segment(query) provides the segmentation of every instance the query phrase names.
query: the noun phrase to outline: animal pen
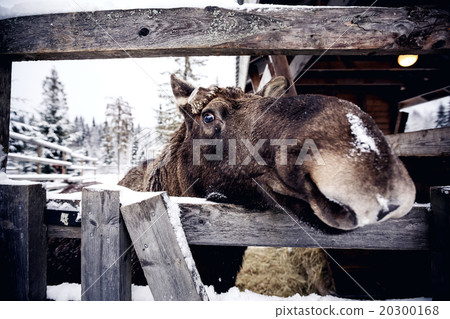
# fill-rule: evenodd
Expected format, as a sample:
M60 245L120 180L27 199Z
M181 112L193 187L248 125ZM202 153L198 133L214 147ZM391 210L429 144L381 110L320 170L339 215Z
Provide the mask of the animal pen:
M203 55L288 55L337 54L342 55L429 54L450 52L449 10L412 8L319 7L285 7L275 9L235 10L207 6L206 8L144 9L69 13L14 18L0 21L0 145L8 152L11 79L12 61ZM47 194L39 183L0 183L0 250L2 258L1 299L26 300L46 300L46 245L48 237L82 238L82 300L131 300L131 268L127 247L133 242L155 300L206 300L207 296L185 260L167 211L178 208L164 193L151 193L137 202L128 202L116 189L87 188L83 190L81 227L65 226L51 221L51 210L46 210ZM280 211L259 211L228 204L200 203L179 203L181 222L189 244L294 247L314 247L348 249L431 250L432 295L435 300L450 300L450 187L441 186L430 189L431 210L416 206L405 217L347 232L324 233ZM448 156L450 152L449 128L397 134L386 137L398 156ZM69 220L74 219L73 212L64 212ZM2 170L6 167L7 156L1 163ZM74 206L81 206L75 199Z

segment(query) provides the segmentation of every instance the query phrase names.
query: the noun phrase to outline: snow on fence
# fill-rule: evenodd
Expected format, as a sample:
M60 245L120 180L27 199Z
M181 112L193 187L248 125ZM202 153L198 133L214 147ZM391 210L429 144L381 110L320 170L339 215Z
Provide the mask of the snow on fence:
M85 188L81 195L69 194L67 199L58 194L49 199L40 184L7 180L0 183L0 231L4 240L0 241L0 251L3 258L0 268L3 283L0 287L0 299L45 300L46 282L46 242L48 237L81 238L82 244L81 259L82 300L130 300L131 272L129 250L132 241L155 300L208 300L194 265L187 244L208 245L299 247L313 247L351 249L426 250L431 252L431 264L433 299L447 301L450 297L449 273L450 265L450 187L431 187L431 208L417 205L403 218L344 232L326 233L286 213L272 210L249 210L241 206L209 202L204 200L169 197L163 192L155 193L137 193L123 188L98 186ZM79 215L81 205L83 214Z
M97 171L96 163L98 159L93 157L89 157L75 152L67 147L52 143L36 138L13 132L9 132L10 138L20 140L24 142L34 144L38 146L37 153L38 156L31 156L14 153L8 153L8 159L19 161L24 161L37 163L37 174L20 175L22 174L7 175L12 179L43 180L69 180L75 176L66 173L68 168L80 171L81 177L85 171ZM42 151L42 147L61 151L63 160L57 160L40 157ZM47 164L62 167L62 174L41 174L41 169L40 164ZM65 160L67 155L82 162L82 165L77 165L71 162ZM93 162L93 166L84 165L85 162Z

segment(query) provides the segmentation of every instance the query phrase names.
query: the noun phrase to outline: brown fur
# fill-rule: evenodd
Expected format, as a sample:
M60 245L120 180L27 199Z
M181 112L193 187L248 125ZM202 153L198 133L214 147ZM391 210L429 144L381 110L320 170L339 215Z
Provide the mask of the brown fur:
M317 220L311 220L318 225L347 230L392 218L401 217L409 211L414 201L415 189L406 169L392 151L372 118L350 102L327 96L309 95L290 97L281 96L287 82L282 78L276 78L270 82L257 94L244 94L240 89L211 87L195 89L189 84L172 75L171 82L177 105L185 120L161 154L145 171L135 169L121 181L121 185L134 189L148 191L167 191L170 196L208 197L210 193L220 193L231 202L252 206L281 206L288 211L303 215L312 212ZM223 160L207 160L203 154L214 154L217 150L215 145L201 147L201 155L193 152L197 140L218 140L223 142ZM291 145L284 159L281 153L281 147L272 145L271 140L286 139L295 141L296 145ZM319 161L312 148L302 162L298 164L299 155L310 141L314 142L323 163ZM251 156L248 145L253 146L263 142L257 152L264 165ZM198 247L199 255L205 261L209 248ZM373 146L360 141L358 129L363 132L363 137L373 142ZM225 258L239 258L237 248ZM209 264L204 269L215 269L214 261L208 260ZM357 118L356 130L348 117ZM198 155L199 164L193 162L194 155ZM366 149L356 147L361 142ZM218 274L215 286L221 282Z

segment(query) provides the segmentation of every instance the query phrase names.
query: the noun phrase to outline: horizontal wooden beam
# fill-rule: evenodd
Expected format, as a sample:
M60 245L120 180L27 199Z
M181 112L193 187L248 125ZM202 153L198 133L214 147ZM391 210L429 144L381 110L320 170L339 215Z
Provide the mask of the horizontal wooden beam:
M385 54L414 53L427 54L448 52L450 48L450 26L449 11L444 9L412 8L348 7L299 7L288 7L248 9L225 9L216 7L194 8L118 10L44 15L13 18L0 21L0 59L10 58L14 60L69 59L202 55L277 55L358 54Z
M301 221L296 216L290 216L284 212L268 211L255 211L246 209L240 206L228 204L179 204L181 211L181 220L189 243L201 245L260 246L297 247L315 247L345 249L368 249L425 250L429 249L429 226L427 209L423 207L414 207L410 213L400 219L394 219L375 225L371 225L351 231L339 231L328 233Z
M450 156L450 127L443 128L395 134L391 135L386 135L386 138L394 151L398 156Z
M54 225L48 225L47 228L47 236L50 238L70 238L81 239L81 227L64 226Z
M389 220L380 224L371 225L352 231L335 231L331 233L320 230L313 226L283 212L270 210L264 211L247 209L241 206L208 202L204 203L187 203L180 197L181 201L176 200L181 210L181 221L189 244L206 245L254 246L297 247L316 247L344 249L371 249L424 250L429 249L429 215L426 207L414 207L409 214L400 219ZM81 238L81 228L48 225L48 237Z

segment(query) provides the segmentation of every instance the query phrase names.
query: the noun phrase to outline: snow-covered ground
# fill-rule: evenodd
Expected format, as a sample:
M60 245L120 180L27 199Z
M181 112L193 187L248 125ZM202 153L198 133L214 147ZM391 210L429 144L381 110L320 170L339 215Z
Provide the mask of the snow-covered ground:
M298 294L285 298L274 296L267 296L248 291L241 291L236 287L232 287L228 292L217 294L212 286L207 286L206 289L208 296L211 301L349 301L349 299L340 298L333 296L321 296L316 294L312 294L308 296L301 296ZM47 286L47 298L51 300L62 301L80 300L81 292L81 285L72 283L65 283L55 286ZM153 297L148 286L140 286L132 285L132 301L152 301ZM417 298L409 300L422 301L431 300L427 298Z

